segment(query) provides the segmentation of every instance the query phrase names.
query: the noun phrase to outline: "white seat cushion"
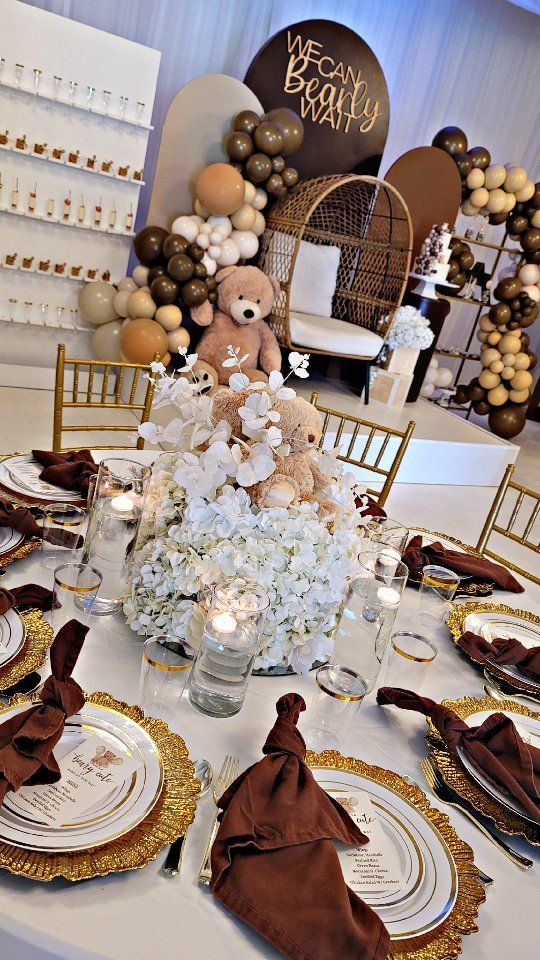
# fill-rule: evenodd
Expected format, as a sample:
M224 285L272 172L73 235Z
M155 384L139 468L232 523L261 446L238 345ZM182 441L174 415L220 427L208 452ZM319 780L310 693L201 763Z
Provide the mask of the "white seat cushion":
M370 330L348 322L331 317L323 317L316 315L291 311L289 315L289 320L291 340L294 346L310 348L330 353L347 355L371 359L375 358L382 348L384 341L382 337Z

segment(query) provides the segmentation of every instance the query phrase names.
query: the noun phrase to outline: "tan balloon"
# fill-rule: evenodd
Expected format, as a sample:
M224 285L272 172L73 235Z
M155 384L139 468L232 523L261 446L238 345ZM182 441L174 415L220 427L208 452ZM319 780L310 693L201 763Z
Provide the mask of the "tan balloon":
M496 374L500 374L504 367L503 361L501 359L497 359L492 362L489 366L490 371Z
M487 395L487 401L493 406L501 406L508 400L509 394L507 389L501 384L490 390Z
M526 184L519 190L515 192L516 200L521 203L521 202L525 202L532 198L535 192L536 187L532 180L527 180Z
M139 288L143 286L147 283L149 268L143 265L139 265L134 268L133 273L133 279Z
M487 369L483 369L478 378L479 384L485 389L489 390L494 388L501 383L501 377Z
M251 228L252 232L258 237L262 235L266 227L266 223L265 219L263 215L260 211L255 211L255 218L253 226Z
M117 320L109 323L103 324L97 327L92 338L92 345L94 353L97 359L108 362L121 362L120 343L122 328L122 323Z
M130 316L134 319L142 319L140 318L150 319L154 317L156 310L156 304L148 292L140 289L130 295L128 302L128 311Z
M124 289L119 289L114 298L113 303L114 309L118 315L120 317L124 318L128 316L128 302L132 292L134 292L129 288ZM138 289L135 284L135 290Z
M168 351L162 356L161 361L165 367L168 367L171 362L172 358L171 357L171 353Z
M468 200L467 200L462 203L461 208L462 213L466 216L476 216L478 213L478 209L471 204Z
M504 181L504 190L510 193L514 193L524 187L527 182L528 176L524 168L517 166L507 168L506 177Z
M485 173L485 186L488 190L492 190L501 187L507 176L507 171L504 166L495 164L488 167Z
M515 403L525 403L529 398L530 394L529 390L518 391L513 389L509 391L509 399Z
M485 181L485 175L484 171L479 168L473 168L467 177L466 182L467 186L472 190L476 189L483 186Z
M506 365L501 372L501 379L509 381L514 377L516 371L514 367L510 365Z
M172 304L164 305L158 308L155 315L155 320L162 326L165 331L169 332L177 329L182 322L182 313L178 306Z
M256 216L256 212L251 204L244 203L236 212L232 214L230 218L234 228L238 230L251 230Z
M503 335L496 330L488 334L487 341L491 346L497 346Z
M167 335L161 326L153 320L144 318L139 318L134 320L122 329L121 338L121 351L130 363L136 363L149 364L157 353L160 359L167 351Z
M129 291L133 292L137 290L138 286L137 282L131 277L125 277L118 283L117 287L118 291Z
M506 333L498 343L498 348L503 355L507 353L516 354L521 351L521 343L520 338L510 333Z
M516 199L515 194L511 193L505 193L505 204L502 212L508 213L513 209L516 203Z
M85 284L78 296L78 305L82 316L91 324L95 326L110 322L118 318L114 308L114 299L117 294L117 289L110 283L97 281Z
M479 330L476 334L476 338L482 343L486 343L489 335L486 331Z
M169 333L167 338L169 351L172 353L178 353L181 348L186 348L189 346L190 338L189 332L183 327L181 327Z
M515 355L515 370L528 370L530 366L531 361L529 355L524 352L520 352Z
M244 180L244 202L253 205L256 195L256 188L254 184L249 181Z
M515 364L516 354L508 353L502 355L502 359L506 367L511 367L513 368Z
M487 314L481 316L479 322L479 326L482 331L490 332L496 329L496 325L493 323Z
M497 189L490 190L489 194L489 198L486 205L486 208L489 213L500 213L504 209L506 201L506 193L501 189Z
M492 363L496 361L501 359L501 355L498 349L492 347L488 347L482 351L481 355L481 359L483 366L488 367Z
M537 209L533 214L530 220L531 226L535 228L540 228L540 209Z
M471 205L473 207L478 209L481 208L487 204L489 198L489 194L488 190L484 187L480 187L472 191L468 201Z
M533 380L531 373L527 370L521 369L516 371L514 376L512 379L512 388L516 390L528 390L532 384Z

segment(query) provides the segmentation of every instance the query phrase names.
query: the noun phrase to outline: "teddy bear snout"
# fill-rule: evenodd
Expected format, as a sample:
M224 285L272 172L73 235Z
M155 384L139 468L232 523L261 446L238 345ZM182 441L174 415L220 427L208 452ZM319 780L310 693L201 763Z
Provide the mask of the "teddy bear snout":
M262 315L260 307L256 302L242 298L234 302L230 307L230 312L235 321L240 324L247 324L252 323L260 319Z

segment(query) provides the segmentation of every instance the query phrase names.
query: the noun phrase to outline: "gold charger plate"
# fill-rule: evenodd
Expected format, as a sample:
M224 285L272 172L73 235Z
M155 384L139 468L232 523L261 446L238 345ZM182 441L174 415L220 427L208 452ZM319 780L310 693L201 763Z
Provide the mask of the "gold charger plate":
M25 639L22 647L17 656L4 667L0 669L0 690L6 690L42 666L46 659L48 651L54 639L53 631L40 610L30 609L19 614L23 623L25 634Z
M467 602L466 604L458 605L451 611L446 621L454 643L458 646L458 641L463 632L463 625L466 617L473 613L491 612L504 614L518 618L540 627L540 616L528 611L513 608L504 604L482 603ZM517 694L520 689L524 692L531 692L531 685L527 683L526 678L520 679L498 670L496 664L486 664L476 660L457 647L467 660L494 675L508 686L515 688Z
M27 496L8 487L0 482L0 493L7 497L16 505L38 507L42 508L50 502L50 498L45 497L38 498L34 495ZM16 452L0 455L0 462L15 456L23 455L17 450ZM82 497L79 501L70 501L70 505L79 505L87 503Z
M531 823L504 807L482 789L463 767L458 758L445 749L432 747L432 757L444 779L461 797L468 801L482 814L492 820L497 829L506 834L522 836L532 845L540 846L540 826L536 827ZM512 699L498 700L488 697L483 698L466 697L456 700L443 700L441 704L451 709L463 720L472 714L482 710L509 710L518 714L540 720L540 714ZM433 736L439 736L433 725L428 719L428 726Z
M86 696L87 702L112 709L137 722L152 738L162 759L165 772L163 788L157 801L150 813L138 826L108 844L82 851L47 853L31 851L0 842L0 866L15 874L41 881L50 881L58 876L74 882L112 873L142 868L157 857L162 847L183 835L193 819L196 805L194 798L200 785L194 774L194 767L182 737L172 732L164 721L146 716L140 707L117 700L105 692L95 692ZM10 701L10 705L33 702L31 697L17 696Z
M15 547L5 553L0 553L0 568L8 565L14 561L26 557L41 545L41 539L27 539L25 538ZM20 504L16 504L16 506L21 506Z
M430 805L426 795L417 787L408 783L396 773L371 765L352 757L345 757L335 751L325 751L318 754L308 750L305 760L310 767L326 767L350 772L369 777L395 791L412 804L425 816L438 831L450 850L456 866L458 875L458 892L456 902L450 914L437 928L423 935L402 941L396 940L391 943L389 957L403 958L407 960L455 960L461 952L462 935L477 932L476 918L480 904L486 900L483 886L480 881L472 850L458 835L452 826L447 815Z

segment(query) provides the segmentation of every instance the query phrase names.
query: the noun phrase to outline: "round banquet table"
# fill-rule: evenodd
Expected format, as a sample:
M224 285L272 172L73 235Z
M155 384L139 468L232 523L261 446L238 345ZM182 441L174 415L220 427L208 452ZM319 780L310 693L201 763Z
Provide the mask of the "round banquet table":
M214 804L209 794L199 804L185 846L181 876L173 879L161 871L168 848L143 869L72 884L61 880L41 884L0 870L0 960L146 960L153 956L163 960L243 960L278 957L275 950L216 902L208 889L195 882ZM537 957L539 849L514 836L506 839L535 863L527 873L511 863L460 813L437 802L427 790L418 761L428 753L424 742L425 722L420 715L377 706L373 694L364 701L341 752L415 778L432 803L447 812L459 835L474 848L476 864L495 880L486 890L487 902L479 907L478 933L463 938L462 957L467 960L505 960L514 955L524 960ZM313 675L293 677L252 677L244 707L237 716L227 719L210 718L194 710L184 694L173 728L185 739L191 758L208 757L217 773L226 753L238 754L242 769L261 758L261 748L274 721L276 700L284 693L297 690L309 702L314 686ZM111 617L94 618L74 675L86 691L105 691L132 704L137 702L142 642L119 613ZM459 655L445 627L441 628L437 639L439 651L423 692L435 699L483 696L482 674ZM41 567L37 551L11 565L1 584L7 588L31 581L51 586L49 572ZM526 594L508 594L497 591L489 600L540 613L540 591L525 580ZM407 590L395 626L410 629L417 591ZM438 529L466 539L466 531L449 530L442 509ZM149 462L156 454L131 450L128 456Z

